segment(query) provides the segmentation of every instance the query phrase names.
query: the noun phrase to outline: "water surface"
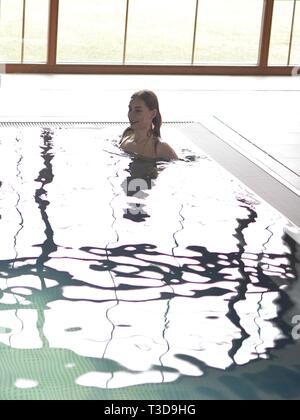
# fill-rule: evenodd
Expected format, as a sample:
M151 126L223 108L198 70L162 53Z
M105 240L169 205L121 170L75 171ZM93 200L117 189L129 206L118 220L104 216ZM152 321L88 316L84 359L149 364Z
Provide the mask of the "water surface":
M67 129L43 130L36 128L1 128L0 133L0 238L0 356L2 368L0 379L0 399L177 399L226 398L299 398L300 392L299 343L292 338L292 318L299 313L299 248L283 234L285 219L194 146L175 128L165 128L169 141L180 153L182 160L178 162L159 162L137 159L117 149L118 135L124 127L111 127L103 129Z

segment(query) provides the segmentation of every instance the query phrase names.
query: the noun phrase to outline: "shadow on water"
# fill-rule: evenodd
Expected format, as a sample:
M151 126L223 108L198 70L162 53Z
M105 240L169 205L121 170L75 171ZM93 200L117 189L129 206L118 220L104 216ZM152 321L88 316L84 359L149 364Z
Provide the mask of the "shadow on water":
M0 261L0 278L6 281L27 276L38 278L42 289L30 288L30 294L25 296L13 287L6 287L0 294L1 299L4 293L15 298L15 303L1 303L0 312L13 311L37 311L37 326L42 344L40 349L20 349L1 343L0 352L3 363L3 377L7 378L0 390L0 398L40 398L86 398L108 398L107 394L92 387L78 386L78 378L91 371L107 374L106 385L116 373L128 373L133 376L141 374L138 370L130 369L115 360L104 357L85 357L67 349L50 348L45 332L45 312L51 310L51 304L56 301L71 302L85 302L104 304L166 302L166 309L162 316L163 331L162 336L165 345L157 364L151 365L151 370L161 373L161 381L152 392L152 399L171 398L175 399L222 398L230 397L243 398L260 398L260 390L277 398L296 398L300 392L300 367L293 364L294 372L289 366L264 365L257 371L238 374L240 368L235 358L250 337L238 306L251 295L250 286L258 288L257 294L261 295L254 317L263 319L281 332L270 347L259 350L258 345L252 351L252 363L246 363L251 367L254 362L260 363L267 358L272 360L272 351L282 349L292 344L291 326L285 319L285 314L295 305L282 286L282 277L290 280L283 283L290 288L299 276L299 262L296 255L297 247L288 237L283 238L291 253L285 255L287 262L282 262L282 255L263 253L250 255L255 264L248 264L245 255L246 251L245 230L258 219L255 210L241 199L239 205L247 211L244 219L238 219L234 235L238 244L236 252L212 252L197 243L186 248L192 256L176 254L176 265L170 262L175 255L160 253L156 244L143 243L101 248L85 246L80 249L85 258L64 257L70 261L79 261L88 265L91 273L109 272L112 279L111 285L102 285L100 275L98 284L79 279L67 271L54 269L47 263L56 259L50 255L59 249L54 240L55 234L48 216L47 186L54 178L52 163L53 157L51 132L45 130L42 135L43 140L42 151L43 166L36 180L40 184L34 195L45 228L45 241L37 246L42 249L38 258L28 257ZM172 303L187 296L190 302L197 301L200 306L203 298L222 298L229 305L225 316L239 333L233 336L228 353L231 363L226 367L227 373L202 361L200 349L192 355L177 352L174 357L197 367L203 374L203 384L199 379L181 375L181 380L171 385L164 384L165 375L178 373L176 366L164 365L165 356L171 351L172 344L168 341L168 331L171 321ZM159 174L156 162L133 160L129 166L129 176L126 181L126 192L128 196L151 189ZM109 390L109 398L149 398L147 385L141 385L127 393L121 394L114 390ZM10 391L16 379L21 377L35 378L45 390L34 389ZM276 294L277 315L271 319L264 313L261 305L264 295ZM94 297L66 297L64 290L75 285L79 288L88 286L94 293ZM112 332L106 343L105 350L116 338L119 326L106 314L106 318L112 325ZM233 279L224 270L224 260L227 267L237 270L239 276ZM128 218L138 223L141 211L139 206L136 216L130 209ZM262 327L257 323L257 331L263 345ZM1 324L0 331L8 334L12 331ZM270 266L267 274L264 269L265 258ZM210 320L214 320L215 308L211 308ZM55 281L51 287L47 287L47 280ZM259 284L253 284L253 278L259 279ZM189 294L182 294L183 286ZM283 381L284 386L277 385L279 381ZM215 342L219 341L216 330ZM148 285L145 279L151 279ZM274 275L268 274L273 269ZM281 276L276 275L280 270Z
M43 276L42 276L44 265L49 259L50 254L56 251L57 247L54 241L54 234L47 213L47 208L50 204L46 197L47 195L46 186L53 181L54 177L51 163L54 157L52 150L53 146L52 141L52 134L48 131L44 131L41 135L44 143L41 147L42 151L41 155L44 163L44 168L40 172L36 180L35 181L41 184L40 188L35 191L35 200L38 205L43 222L45 226L45 234L46 238L44 243L38 246L42 248L42 253L37 260L37 268L41 275L41 280L44 287Z
M138 157L134 157L130 163L127 171L129 175L122 185L125 193L128 197L134 197L143 201L148 197L147 191L151 190L154 186L154 180L156 180L159 174L158 163L155 159L147 159ZM134 203L131 203L129 208L127 208L123 217L134 222L143 222L151 216L145 212L145 204L138 202Z

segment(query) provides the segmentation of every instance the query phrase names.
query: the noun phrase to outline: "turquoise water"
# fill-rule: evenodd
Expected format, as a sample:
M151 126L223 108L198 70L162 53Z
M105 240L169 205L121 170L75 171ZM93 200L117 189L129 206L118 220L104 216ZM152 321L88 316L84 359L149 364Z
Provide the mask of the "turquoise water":
M117 149L118 136L123 130L122 125L99 129L78 128L47 130L36 128L0 128L0 135L0 313L0 399L232 399L298 399L300 395L299 341L293 338L294 317L300 314L299 249L283 232L286 220L195 147L175 128L165 128L166 135L183 159L178 162L158 162L136 159Z

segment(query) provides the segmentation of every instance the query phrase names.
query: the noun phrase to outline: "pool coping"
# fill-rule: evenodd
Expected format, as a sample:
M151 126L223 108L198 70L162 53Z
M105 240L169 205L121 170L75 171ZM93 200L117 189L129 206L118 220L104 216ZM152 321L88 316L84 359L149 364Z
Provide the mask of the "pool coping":
M243 154L249 159L265 170L295 193L300 196L300 176L293 170L287 166L274 156L266 151L263 147L257 144L248 137L245 137L233 128L228 125L217 116L201 118L201 124L224 141L232 146Z
M241 149L236 147L236 145L226 141L226 138L222 138L210 130L200 122L187 125L179 130L204 152L244 184L262 199L268 203L283 215L287 220L285 232L300 244L300 197L299 190L291 186L282 178L270 168Z

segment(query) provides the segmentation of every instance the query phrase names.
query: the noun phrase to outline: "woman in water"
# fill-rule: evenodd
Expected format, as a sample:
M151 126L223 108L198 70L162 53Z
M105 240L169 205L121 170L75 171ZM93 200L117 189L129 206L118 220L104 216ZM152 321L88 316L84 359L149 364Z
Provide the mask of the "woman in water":
M142 157L152 159L178 160L178 157L175 151L166 143L161 141L160 134L160 130L162 122L157 96L152 92L145 89L134 94L130 99L128 116L130 125L123 134L121 139L120 146L124 151L135 154Z

